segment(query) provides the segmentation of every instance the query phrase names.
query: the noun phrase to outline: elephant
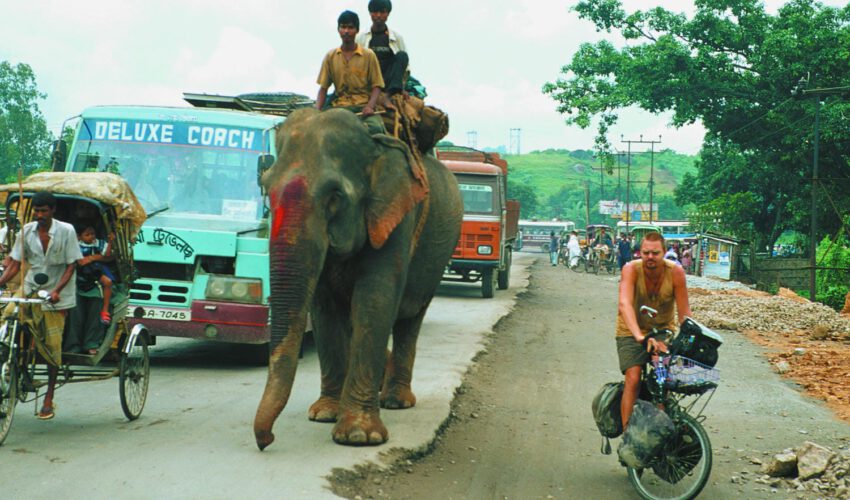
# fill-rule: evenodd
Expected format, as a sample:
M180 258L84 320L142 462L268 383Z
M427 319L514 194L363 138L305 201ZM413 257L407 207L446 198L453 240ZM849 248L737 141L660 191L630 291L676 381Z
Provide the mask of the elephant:
M302 109L293 112L277 130L277 159L261 180L268 195L271 221L269 230L271 331L268 377L254 420L255 439L261 451L274 441L272 426L289 399L309 310L321 369L321 393L309 409L308 419L320 422L335 422L331 436L336 443L350 445L377 445L388 441L388 432L380 417L380 409L406 409L417 403L411 384L418 335L426 312L459 238L463 206L456 180L444 165L431 156L423 156L421 163L413 162L413 152L400 140L381 134L371 136L355 113L341 109L326 110ZM392 332L392 352L387 350Z

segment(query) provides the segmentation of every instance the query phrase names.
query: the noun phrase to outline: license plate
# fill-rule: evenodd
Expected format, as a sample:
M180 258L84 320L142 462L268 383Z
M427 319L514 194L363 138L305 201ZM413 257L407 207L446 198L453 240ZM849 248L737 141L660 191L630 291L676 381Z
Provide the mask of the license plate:
M178 321L191 321L191 309L177 309L163 308L143 307L144 314L142 317L145 319L167 320ZM135 313L134 316L138 317Z

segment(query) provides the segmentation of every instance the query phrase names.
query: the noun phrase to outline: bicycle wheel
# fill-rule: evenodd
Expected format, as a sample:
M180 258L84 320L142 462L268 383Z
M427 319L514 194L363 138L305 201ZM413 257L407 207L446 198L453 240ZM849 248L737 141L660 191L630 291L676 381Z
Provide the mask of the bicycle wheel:
M119 368L119 393L122 409L127 419L131 421L137 419L141 414L145 404L149 381L150 364L147 339L143 334L136 338L134 345L130 348L129 353L121 353Z
M11 354L4 356L3 362L0 366L0 446L4 442L10 430L17 401L17 387L18 383L16 366Z
M578 257L574 266L570 266L570 269L575 272L579 273L587 271L586 270L586 262L583 257Z
M676 423L678 432L676 437L666 444L663 451L651 468L643 469L627 468L630 482L641 497L648 500L686 500L695 498L706 485L711 471L712 463L711 447L708 435L701 425L690 415L682 414Z

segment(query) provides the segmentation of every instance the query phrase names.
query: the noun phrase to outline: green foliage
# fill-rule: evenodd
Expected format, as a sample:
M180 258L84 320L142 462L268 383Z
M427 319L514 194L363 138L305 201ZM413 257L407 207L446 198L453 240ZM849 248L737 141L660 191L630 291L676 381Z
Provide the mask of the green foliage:
M613 156L613 172L604 171L601 176L604 186L604 197L600 188L600 160L590 151L581 150L572 152L561 150L545 150L522 155L505 157L510 163L509 195L520 185L530 189L536 196L536 205L530 209L523 201L522 217L543 219L560 218L574 221L580 226L586 225L585 194L585 181L589 187L591 223L615 223L610 217L598 214L598 202L603 199L626 199L626 158L620 159L620 189L618 194L617 158ZM676 153L670 149L655 153L654 160L655 189L653 202L658 203L661 218L669 220L685 218L684 209L677 205L673 196L674 188L689 173L694 173L694 157ZM650 174L650 154L633 154L631 171L632 187L629 200L634 203L649 203L648 181Z
M538 201L534 189L528 185L509 178L507 185L507 197L510 199L517 199L520 203L520 218L530 218L538 211Z
M723 194L750 193L754 205L752 227L759 240L771 244L787 228L803 229L808 225L813 129L816 102L814 98L792 99L791 91L801 78L811 73L809 89L848 86L850 50L850 7L830 8L812 0L790 0L775 16L768 14L760 0L703 0L696 2L696 12L691 18L659 8L627 13L619 0L582 0L573 8L581 17L593 23L599 31L616 32L627 41L621 48L606 40L583 44L562 69L562 78L546 84L542 90L556 101L558 111L566 115L567 123L585 128L597 121L600 133L604 133L616 122L619 110L633 105L653 113L672 111L672 123L677 126L700 121L708 130L697 172L685 177L675 197L679 204L692 203L699 206L720 199ZM827 97L820 114L820 178L844 178L849 165L850 127L846 126L850 103L845 97ZM841 222L827 202L820 204L822 234L833 234ZM825 184L839 211L850 209L850 189ZM597 150L607 143L600 137Z
M697 211L692 214L690 219L693 227L697 228L701 231L712 231L730 235L743 239L751 239L753 235L753 225L751 221L755 218L758 205L754 195L749 192L730 194L724 194L699 206Z
M846 295L850 289L850 270L850 249L846 235L843 231L836 239L826 237L817 245L817 262L819 267L836 268L845 270L834 269L818 270L816 275L817 295L818 301L837 309L841 309L844 305Z
M49 144L52 139L37 103L39 99L44 99L46 95L38 91L33 71L27 64L12 65L6 61L0 61L0 178L16 177L17 168L23 167L26 175L37 169L45 167L49 162Z

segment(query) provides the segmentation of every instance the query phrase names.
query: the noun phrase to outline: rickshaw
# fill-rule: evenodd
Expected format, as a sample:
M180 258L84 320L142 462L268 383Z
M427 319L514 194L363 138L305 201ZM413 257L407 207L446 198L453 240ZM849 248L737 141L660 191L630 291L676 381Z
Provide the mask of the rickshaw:
M660 227L650 224L635 224L630 229L630 234L633 236L632 240L633 258L639 258L640 254L639 250L642 239L648 232L662 232Z
M603 266L609 273L613 273L616 268L616 262L614 259L614 246L610 247L606 250L600 246L594 248L592 244L602 229L605 229L607 234L611 237L613 243L614 236L611 233L611 227L604 224L593 224L586 227L587 257L587 262L588 272L593 272L597 274Z
M99 346L83 353L63 351L60 366L40 353L38 347L41 341L30 333L27 321L29 308L45 304L50 293L40 289L28 296L8 290L0 298L0 309L5 308L0 322L0 445L9 432L17 403L35 402L36 408L46 386L48 370L51 366L58 368L57 389L68 383L104 380L118 376L120 405L126 418L132 421L139 417L144 407L148 389L150 365L148 349L149 335L142 323L129 328L126 317L128 309L130 284L134 273L132 245L145 219L145 212L126 182L119 176L108 173L49 173L33 174L19 184L0 185L0 193L7 194L6 211L8 222L18 217L24 225L32 219L31 197L37 192L46 191L54 194L57 203L53 219L77 225L84 224L94 227L99 240L114 234L111 243L115 260L109 263L114 279L111 302L111 319L106 326L97 321L83 321L83 328L96 324L103 336ZM46 283L48 275L36 274L33 280L38 284ZM74 326L71 321L65 321L64 340ZM10 233L5 244L11 247L15 239ZM22 262L20 276L25 272L26 262ZM81 309L68 315L81 313Z

